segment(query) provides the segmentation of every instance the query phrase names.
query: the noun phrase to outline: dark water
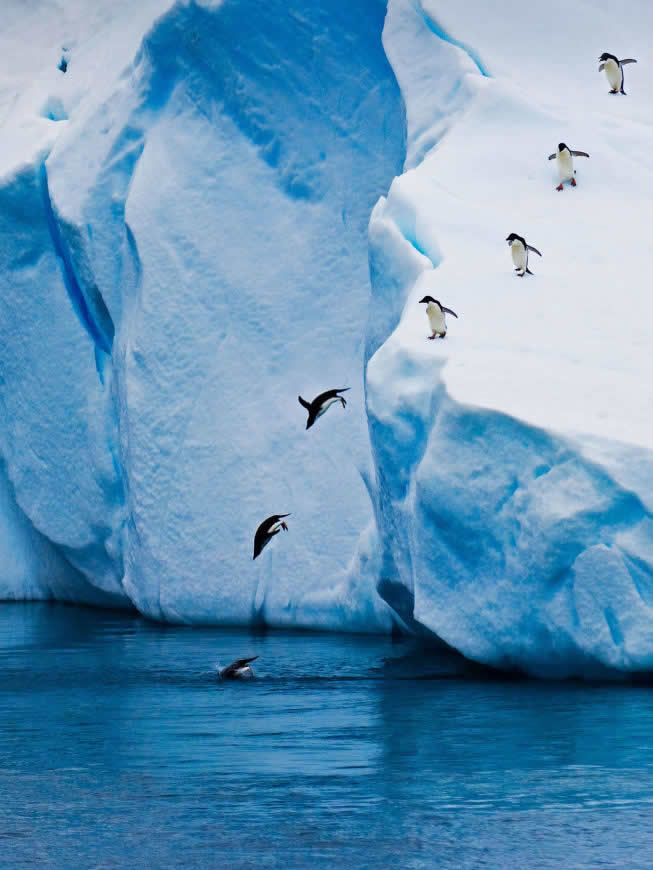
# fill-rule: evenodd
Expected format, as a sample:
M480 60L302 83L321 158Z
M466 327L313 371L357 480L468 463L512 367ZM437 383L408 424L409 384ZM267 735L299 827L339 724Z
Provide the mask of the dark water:
M159 627L125 615L49 605L0 605L0 866L10 868L258 867L263 868L649 868L653 866L653 691L643 686L563 685L483 679L454 658L435 655L426 663L410 643L381 638L282 633L254 636L238 631ZM260 654L256 683L219 684L213 667L246 653Z

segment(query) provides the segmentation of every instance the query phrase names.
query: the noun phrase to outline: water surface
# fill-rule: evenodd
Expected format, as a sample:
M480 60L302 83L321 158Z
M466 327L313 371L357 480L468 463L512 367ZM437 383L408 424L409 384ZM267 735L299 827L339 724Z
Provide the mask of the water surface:
M0 865L4 868L131 868L135 867L310 868L648 868L653 867L653 694L648 686L559 684L490 679L452 655L431 651L427 657L411 643L376 637L297 633L250 634L246 631L157 626L130 615L55 605L0 605ZM246 654L260 654L255 683L218 683L214 667Z

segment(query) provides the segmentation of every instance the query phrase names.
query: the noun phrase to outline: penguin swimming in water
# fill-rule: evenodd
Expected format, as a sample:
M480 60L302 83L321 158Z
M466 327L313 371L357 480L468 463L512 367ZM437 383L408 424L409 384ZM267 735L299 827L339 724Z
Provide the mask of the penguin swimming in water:
M282 528L286 531L288 531L287 523L283 522L283 518L291 514L285 514L283 515L273 515L269 517L260 524L255 534L253 559L257 558L268 543Z
M440 302L428 294L420 300L418 304L427 303L426 311L433 334L427 337L432 340L438 337L444 338L447 331L445 313L448 313L457 318L457 314L452 310L442 306Z
M627 64L637 63L636 59L624 59L620 60L614 55L604 52L600 57L599 72L605 70L606 76L611 87L610 94L620 93L626 96L626 93L623 88L624 82L624 75L622 67Z
M326 391L320 394L309 403L300 396L298 396L299 403L308 410L308 417L306 425L306 429L310 428L320 416L322 416L331 405L339 401L344 409L346 406L346 400L339 394L351 388L341 388Z
M243 658L235 661L219 672L220 679L250 679L254 677L254 673L249 664L260 656L254 656L247 658Z
M589 154L582 151L571 150L565 143L559 143L557 151L549 156L548 160L556 159L560 179L560 183L555 190L562 191L564 182L570 180L572 186L576 187L575 172L573 162L573 156L581 156L589 158Z
M512 232L506 239L511 249L512 260L520 277L523 277L525 273L533 274L528 267L528 252L531 251L542 257L542 254L535 248L527 244L524 238Z

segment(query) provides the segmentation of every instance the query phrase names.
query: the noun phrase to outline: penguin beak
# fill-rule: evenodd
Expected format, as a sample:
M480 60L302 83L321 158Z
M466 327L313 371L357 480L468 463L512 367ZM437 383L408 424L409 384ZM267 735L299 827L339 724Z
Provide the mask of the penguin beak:
M313 422L307 421L306 427L306 430L311 427L312 423Z
M282 521L281 525L284 530L287 531L288 531L288 527L286 523Z
M340 397L340 400L342 404L342 407L345 408L346 406L346 402L344 398L342 397Z

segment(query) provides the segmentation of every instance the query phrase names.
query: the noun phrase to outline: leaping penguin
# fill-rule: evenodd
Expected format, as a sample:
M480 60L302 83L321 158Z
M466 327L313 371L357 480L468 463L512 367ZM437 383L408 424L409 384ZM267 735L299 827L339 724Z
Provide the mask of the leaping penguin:
M515 269L521 278L526 273L533 275L528 266L528 252L531 251L542 257L542 255L537 249L532 246L527 244L524 238L512 232L506 239L511 249L511 254Z
M306 425L306 429L310 428L320 416L322 416L331 405L337 402L341 403L344 409L346 406L346 400L339 394L351 388L341 388L339 389L331 389L320 394L309 403L300 396L298 396L299 403L308 410L308 417Z
M624 82L624 75L622 67L627 64L637 63L636 59L624 59L620 60L615 56L609 53L605 52L600 56L599 72L605 70L606 76L611 87L610 94L620 93L626 96L626 93L623 88Z
M458 317L454 311L441 305L439 301L434 299L431 295L427 295L420 300L418 304L427 303L426 311L433 334L427 337L432 340L438 337L445 338L447 330L445 313L449 313L457 319Z
M560 179L560 183L555 190L561 191L563 188L563 182L570 180L572 186L576 187L575 172L573 162L573 156L581 156L589 158L589 154L582 151L571 150L565 143L559 143L557 150L558 151L548 156L548 160L556 159Z
M220 679L250 679L254 677L253 669L248 664L256 659L260 656L254 656L247 658L243 658L235 661L219 672Z
M282 528L288 532L287 524L282 520L291 514L283 515L273 515L269 517L260 524L255 534L253 559L257 558L268 543Z

